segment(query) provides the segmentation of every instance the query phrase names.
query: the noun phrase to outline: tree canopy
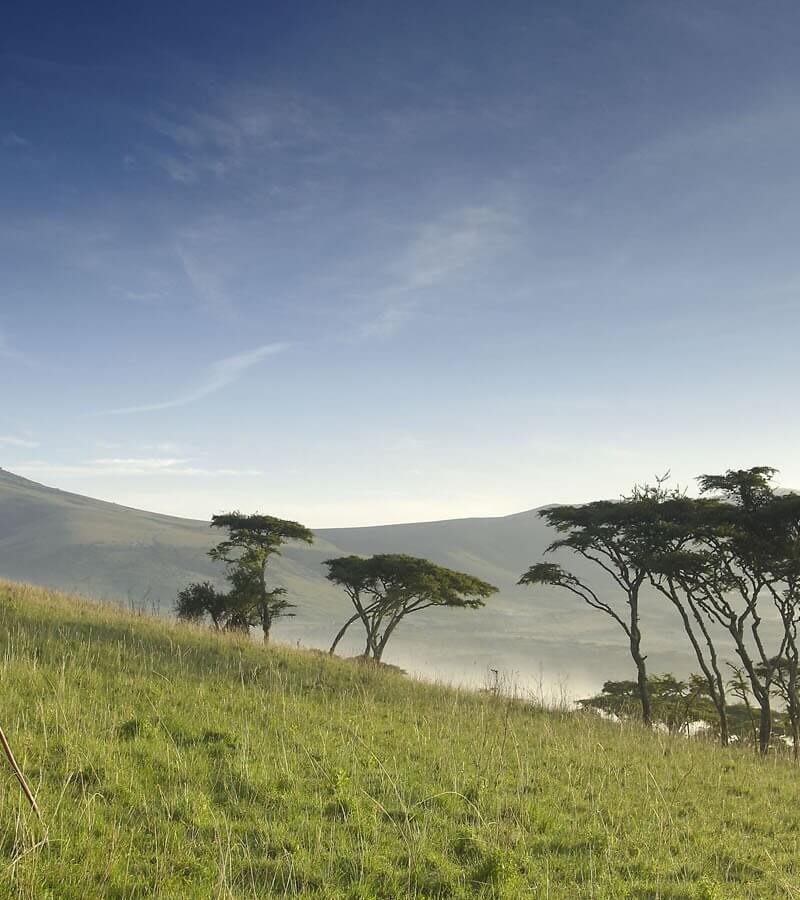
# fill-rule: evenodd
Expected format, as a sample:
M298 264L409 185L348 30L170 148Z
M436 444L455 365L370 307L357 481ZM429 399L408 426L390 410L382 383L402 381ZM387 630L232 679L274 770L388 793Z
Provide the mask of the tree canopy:
M270 560L289 541L312 543L315 536L309 529L297 522L260 514L245 514L235 511L212 516L211 527L228 530L228 536L209 551L209 557L225 564L230 589L228 593L219 593L208 583L190 585L178 594L177 613L184 618L198 618L209 615L215 627L247 631L255 624L262 628L264 642L268 641L275 619L292 615L290 610L293 606L286 597L286 591L284 587L267 588L267 571Z
M210 583L206 581L201 583L194 583L179 591L176 604L176 613L179 619L190 621L201 621L208 615L215 630L220 630L225 626L230 614L230 600L228 595L218 590Z
M342 587L354 606L355 612L339 631L331 648L332 653L347 630L354 622L361 620L365 632L366 644L364 655L380 661L388 641L395 629L406 616L432 607L475 608L483 606L486 599L496 592L497 588L473 576L440 566L426 559L400 554L381 554L366 558L351 555L328 560L324 563L328 568L327 580Z
M727 740L729 709L721 666L720 631L724 630L740 663L737 695L741 695L741 679L747 679L748 694L758 706L758 744L766 753L772 732L772 699L776 694L785 700L796 753L800 747L800 671L797 634L800 617L800 495L776 492L772 482L777 470L767 465L699 476L701 496L695 499L665 487L665 479L657 479L655 486L638 487L620 500L550 508L540 513L559 535L546 552L569 551L592 562L617 585L619 601L609 597L607 591L551 562L536 563L519 579L521 584L557 586L581 598L588 605L608 615L624 630L637 670L638 692L645 721L649 720L652 682L648 680L641 644L640 593L646 582L676 607L706 681L706 692L716 709L722 743ZM781 624L777 638L772 623L776 621Z

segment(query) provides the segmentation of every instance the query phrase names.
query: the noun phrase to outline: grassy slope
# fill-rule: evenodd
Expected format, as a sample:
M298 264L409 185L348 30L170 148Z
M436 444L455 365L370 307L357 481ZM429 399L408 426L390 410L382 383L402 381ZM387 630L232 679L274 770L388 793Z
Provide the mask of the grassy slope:
M780 897L800 894L798 772L784 760L761 763L745 753L605 724L591 717L538 711L499 698L445 690L308 652L252 645L33 588L0 584L0 716L43 809L45 826L36 823L8 773L0 781L0 896L37 898L302 896L333 898L473 896L542 897Z

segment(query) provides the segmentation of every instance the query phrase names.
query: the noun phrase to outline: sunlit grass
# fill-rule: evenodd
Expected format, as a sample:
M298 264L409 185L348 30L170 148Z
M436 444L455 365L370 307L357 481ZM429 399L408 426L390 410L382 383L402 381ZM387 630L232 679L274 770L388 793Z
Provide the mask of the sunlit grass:
M439 688L362 665L286 648L271 649L25 586L0 585L0 718L41 806L44 823L38 824L9 770L0 780L0 896L31 898L216 897L302 896L332 898L447 897L779 897L800 895L800 774L786 759L759 761L744 751L612 725L589 715L550 712L501 697Z

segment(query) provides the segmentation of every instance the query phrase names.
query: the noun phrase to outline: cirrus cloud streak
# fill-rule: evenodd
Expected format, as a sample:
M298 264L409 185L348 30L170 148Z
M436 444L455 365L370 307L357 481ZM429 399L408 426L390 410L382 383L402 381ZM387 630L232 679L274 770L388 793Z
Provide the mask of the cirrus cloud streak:
M275 342L213 362L208 378L200 386L184 394L168 400L145 404L116 408L103 411L101 415L116 415L133 414L164 410L187 405L231 385L240 379L247 370L269 357L285 351L291 345L287 342Z

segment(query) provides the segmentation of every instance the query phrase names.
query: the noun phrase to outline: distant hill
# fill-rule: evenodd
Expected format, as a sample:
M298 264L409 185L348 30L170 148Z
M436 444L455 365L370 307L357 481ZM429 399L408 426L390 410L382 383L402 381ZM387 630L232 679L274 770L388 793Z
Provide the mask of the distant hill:
M395 635L386 659L429 676L475 683L484 680L489 667L516 674L529 684L542 680L547 690L563 680L567 691L579 694L598 686L605 678L626 676L630 669L622 638L605 617L556 592L534 592L515 585L521 573L541 556L553 535L534 510L507 516L372 527L320 529L314 546L288 548L275 567L275 581L286 587L297 606L296 618L279 623L276 638L324 648L349 610L346 600L324 580L323 560L348 553L402 552L428 557L439 563L475 574L499 586L500 592L487 609L475 613L441 610L410 618ZM219 578L220 569L205 556L215 537L207 523L141 511L47 487L0 469L0 576L109 599L135 607L169 612L177 590L191 580ZM657 604L648 612L655 627L648 629L651 666L685 672L693 666L673 611ZM349 651L361 650L356 631Z

